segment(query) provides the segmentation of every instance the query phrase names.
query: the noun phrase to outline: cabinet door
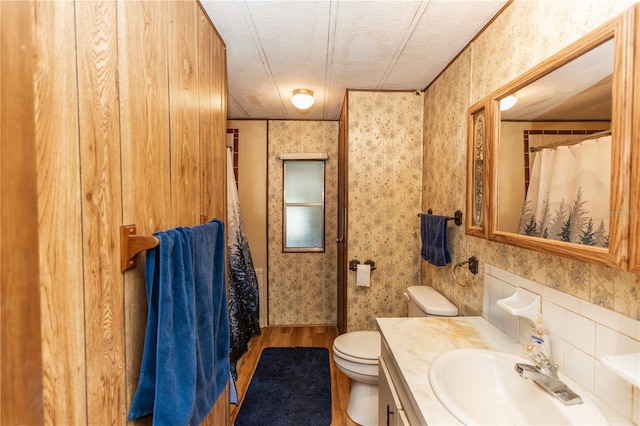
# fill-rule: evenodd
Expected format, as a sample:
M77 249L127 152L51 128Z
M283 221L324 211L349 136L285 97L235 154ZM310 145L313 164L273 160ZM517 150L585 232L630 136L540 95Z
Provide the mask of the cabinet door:
M379 403L378 424L381 425L393 426L409 424L402 412L402 407L389 372L383 358L380 358L379 365ZM403 417L404 421L401 421L401 417Z

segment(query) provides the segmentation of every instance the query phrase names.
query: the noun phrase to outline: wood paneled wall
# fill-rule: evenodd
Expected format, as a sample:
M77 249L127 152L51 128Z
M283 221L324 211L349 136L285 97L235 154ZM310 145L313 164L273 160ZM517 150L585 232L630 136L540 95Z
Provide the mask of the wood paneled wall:
M164 2L100 1L1 2L0 11L2 26L0 78L2 209L2 378L1 424L124 424L137 385L147 317L143 255L134 271L120 272L119 225L135 223L139 235L180 226L192 226L216 217L226 219L225 180L226 54L224 44L197 1ZM204 424L229 424L228 390Z
M85 318L86 336L86 347L95 349L86 352L87 374L87 413L98 412L111 421L120 417L127 407L124 391L125 369L124 333L123 298L124 289L122 275L118 267L119 255L112 247L119 247L119 235L118 228L122 220L122 204L120 138L120 118L118 105L116 2L77 2L76 7L77 58L78 68L78 86L85 89L78 92L82 193L82 217L85 288L84 292Z
M34 9L26 2L2 2L0 6L0 23L2 31L0 41L0 284L0 424L39 424L43 422L43 384L40 330L41 326L39 287L37 212L36 156L34 118L34 89L33 80L22 76L33 74L34 61L33 32L31 27L34 17Z

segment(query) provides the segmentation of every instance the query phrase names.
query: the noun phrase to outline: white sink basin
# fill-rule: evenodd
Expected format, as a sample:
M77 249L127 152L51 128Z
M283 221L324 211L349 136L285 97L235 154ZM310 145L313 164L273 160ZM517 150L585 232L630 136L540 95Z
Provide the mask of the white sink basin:
M608 424L600 410L576 385L565 376L560 374L560 379L583 398L584 404L566 406L532 381L523 378L514 370L515 362L531 364L528 360L504 353L479 349L460 349L444 353L436 358L430 367L429 374L430 383L436 395L445 408L464 424L501 425L524 424L531 425Z

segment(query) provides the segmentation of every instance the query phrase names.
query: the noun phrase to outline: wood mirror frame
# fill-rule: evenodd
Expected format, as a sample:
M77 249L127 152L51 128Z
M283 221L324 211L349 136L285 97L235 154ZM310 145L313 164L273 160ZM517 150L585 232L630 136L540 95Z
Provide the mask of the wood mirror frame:
M632 127L633 72L634 44L634 10L632 9L602 26L491 94L489 106L490 122L490 137L487 145L489 164L487 169L489 174L489 213L488 217L489 239L496 241L582 261L627 269L629 221L629 194ZM611 127L612 131L611 158L609 245L606 249L579 244L524 235L499 230L499 211L501 207L498 193L499 175L500 130L501 126L500 100L526 86L611 39L614 39L614 58L613 62Z
M629 252L630 250L629 270L633 272L640 273L640 146L637 145L640 143L640 87L634 87L633 110L633 119L631 179L630 212L631 219L629 239ZM635 49L635 72L640 74L640 26L638 23L640 20L640 4L635 5Z
M487 167L488 163L487 148L490 121L489 112L489 97L471 106L468 112L467 127L467 196L465 222L465 231L467 235L487 238L488 234L487 220L489 211L488 206L488 176Z

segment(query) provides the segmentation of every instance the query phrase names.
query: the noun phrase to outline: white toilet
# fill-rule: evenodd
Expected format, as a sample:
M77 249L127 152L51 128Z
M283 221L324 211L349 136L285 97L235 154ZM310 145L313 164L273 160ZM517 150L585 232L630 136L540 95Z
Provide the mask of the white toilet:
M381 339L378 331L356 331L343 334L335 339L333 345L333 359L338 369L352 380L349 401L347 407L347 414L355 422L364 426L374 426L378 424L378 359L381 353ZM458 316L458 309L440 293L431 287L425 286L413 286L408 288L405 294L409 300L409 317L442 316Z

